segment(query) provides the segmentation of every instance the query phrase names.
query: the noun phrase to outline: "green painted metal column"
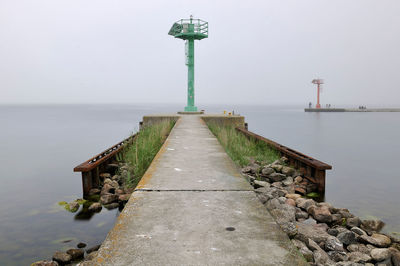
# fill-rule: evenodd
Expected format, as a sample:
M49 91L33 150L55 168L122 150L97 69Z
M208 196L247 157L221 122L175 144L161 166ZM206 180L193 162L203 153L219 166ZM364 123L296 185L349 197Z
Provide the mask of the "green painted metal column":
M208 37L208 22L204 21L200 19L194 19L191 15L189 19L182 19L174 23L170 30L168 34L186 41L186 52L185 50L186 58L186 64L188 68L188 72L187 105L184 109L185 112L197 112L197 107L195 106L194 81L194 44L195 40L201 40Z
M194 39L189 39L187 40L188 44L188 56L187 60L188 70L188 90L187 101L187 105L184 110L190 112L196 112L197 108L194 104ZM193 27L193 24L189 25Z

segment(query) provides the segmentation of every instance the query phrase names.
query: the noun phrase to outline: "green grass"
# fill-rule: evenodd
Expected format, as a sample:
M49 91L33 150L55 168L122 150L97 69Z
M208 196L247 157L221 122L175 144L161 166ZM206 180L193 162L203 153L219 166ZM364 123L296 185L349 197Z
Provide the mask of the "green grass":
M217 138L227 153L235 163L242 167L247 165L253 160L266 164L271 163L276 160L280 158L279 153L274 149L265 143L253 139L249 139L245 136L239 132L235 130L234 126L221 126L212 123L208 123L208 126L211 131Z
M158 124L146 127L139 131L133 142L129 146L125 148L122 154L121 159L128 164L131 171L128 172L128 177L125 183L130 187L135 187L142 177L151 163L153 159L160 149L174 125L176 123L173 121L166 122L162 122Z

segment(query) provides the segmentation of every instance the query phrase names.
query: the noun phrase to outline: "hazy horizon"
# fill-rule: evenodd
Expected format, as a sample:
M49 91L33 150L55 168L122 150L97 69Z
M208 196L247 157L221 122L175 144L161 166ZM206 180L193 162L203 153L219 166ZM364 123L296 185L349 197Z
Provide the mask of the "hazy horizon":
M174 22L191 15L209 22L209 38L195 43L195 83L196 105L201 106L212 104L305 105L316 102L316 88L310 81L315 78L323 78L326 82L321 98L322 105L329 103L333 106L399 106L400 60L400 37L398 33L400 22L400 2L393 0L375 1L371 0L335 1L324 0L246 1L160 1L132 2L124 0L112 2L104 0L77 1L23 0L19 1L3 0L0 4L0 93L0 104L131 104L160 103L185 105L187 71L184 61L184 42L166 34Z

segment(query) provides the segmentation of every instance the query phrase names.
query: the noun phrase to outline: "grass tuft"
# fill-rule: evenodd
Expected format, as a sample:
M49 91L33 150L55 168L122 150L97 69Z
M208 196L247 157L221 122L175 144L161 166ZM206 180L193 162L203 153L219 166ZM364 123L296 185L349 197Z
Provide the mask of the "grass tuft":
M247 165L254 160L266 164L271 163L276 160L280 158L279 153L273 148L264 142L258 141L253 139L249 139L245 136L239 132L232 126L220 126L214 123L208 123L208 126L211 131L217 138L227 153L235 163L242 167Z
M151 163L153 159L163 144L174 125L175 121L168 121L164 122L143 128L137 135L134 140L132 144L125 148L122 154L122 161L128 163L129 167L132 171L128 171L128 176L126 182L129 187L135 187L140 180Z

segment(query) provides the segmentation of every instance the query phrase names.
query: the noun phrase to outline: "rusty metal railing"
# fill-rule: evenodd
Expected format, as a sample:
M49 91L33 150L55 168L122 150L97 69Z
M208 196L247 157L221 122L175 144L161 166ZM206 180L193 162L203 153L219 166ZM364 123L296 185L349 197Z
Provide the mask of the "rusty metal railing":
M273 141L242 128L237 127L236 130L240 132L249 138L252 138L266 143L276 149L281 155L289 159L289 164L300 171L306 178L317 185L318 192L323 194L325 192L325 188L326 170L332 169L332 166L311 157Z
M111 162L116 161L116 156L124 147L128 143L133 141L136 136L136 134L116 144L110 148L98 154L84 162L80 164L73 169L74 172L81 172L82 174L83 195L86 196L92 188L97 188L100 184L99 174L103 169L105 165Z

